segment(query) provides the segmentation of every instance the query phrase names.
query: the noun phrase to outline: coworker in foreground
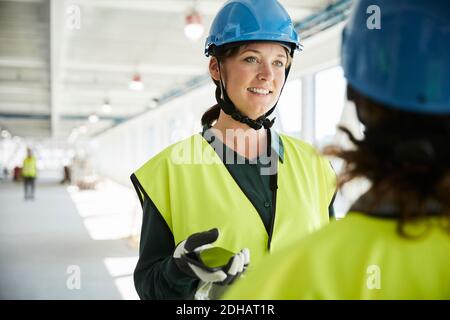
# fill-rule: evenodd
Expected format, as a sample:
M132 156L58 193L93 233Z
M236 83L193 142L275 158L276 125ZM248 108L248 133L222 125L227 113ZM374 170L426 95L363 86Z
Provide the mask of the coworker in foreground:
M355 145L355 150L342 150L336 147L328 150L346 161L346 169L341 176L340 185L356 177L366 177L372 182L371 189L354 203L346 217L305 238L281 253L269 257L251 274L231 288L224 299L450 299L450 35L450 1L420 1L416 0L378 1L358 1L343 32L342 63L348 84L348 98L355 103L359 120L365 127L364 137L360 142L344 129ZM370 14L366 13L369 5L377 5L381 13L381 29L368 29L366 22Z

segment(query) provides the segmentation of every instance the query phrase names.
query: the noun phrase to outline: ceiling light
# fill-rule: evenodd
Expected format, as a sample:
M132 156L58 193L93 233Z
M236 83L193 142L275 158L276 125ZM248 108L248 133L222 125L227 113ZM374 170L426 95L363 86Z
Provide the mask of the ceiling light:
M73 128L68 138L68 142L71 144L73 144L76 140L80 132L78 128Z
M105 98L102 108L103 113L107 114L111 113L112 108L110 104L108 99L106 98Z
M158 98L154 98L152 99L148 102L147 108L148 107L150 109L152 109L158 106L159 99Z
M93 124L98 122L99 120L98 114L97 116L94 112L93 114L89 115L88 120L89 122Z
M132 90L137 91L141 91L144 87L144 85L139 74L137 73L135 73L132 80L129 84L129 88Z
M204 28L202 22L202 18L200 14L194 9L191 13L186 16L186 24L184 30L185 34L187 38L193 41L195 41L201 38L203 34L204 30Z
M79 132L83 134L87 133L87 127L85 125L81 125L83 126L80 126L78 130L79 130Z
M6 130L2 130L1 132L1 136L6 139L11 137L11 134Z

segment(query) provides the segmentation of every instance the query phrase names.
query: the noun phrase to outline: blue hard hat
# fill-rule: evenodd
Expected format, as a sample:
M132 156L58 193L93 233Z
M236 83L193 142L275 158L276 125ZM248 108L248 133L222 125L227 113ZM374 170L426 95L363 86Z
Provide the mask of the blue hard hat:
M286 43L291 49L291 55L295 49L300 49L299 37L296 31L289 15L282 5L276 0L230 0L225 3L216 16L212 23L209 35L206 40L205 45L205 55L210 56L212 47L218 47L227 44L245 41L272 41Z
M347 81L355 89L361 93L392 108L419 113L438 114L450 114L450 1L434 0L363 0L356 3L348 23L344 29L342 41L342 64Z

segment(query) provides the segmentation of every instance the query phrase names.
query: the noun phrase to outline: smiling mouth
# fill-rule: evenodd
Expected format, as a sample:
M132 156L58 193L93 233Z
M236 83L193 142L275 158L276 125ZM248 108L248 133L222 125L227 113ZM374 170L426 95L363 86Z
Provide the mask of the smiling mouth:
M267 95L272 93L274 91L267 90L269 89L258 88L250 87L252 88L247 88L248 91L254 93L262 95Z

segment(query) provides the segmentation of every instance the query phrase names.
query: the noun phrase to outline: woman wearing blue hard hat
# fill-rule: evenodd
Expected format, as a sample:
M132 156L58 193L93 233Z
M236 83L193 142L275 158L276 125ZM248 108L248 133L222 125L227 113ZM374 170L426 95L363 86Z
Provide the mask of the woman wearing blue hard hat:
M354 203L346 217L305 238L286 251L268 258L264 265L235 286L225 296L230 299L450 299L450 54L450 3L446 1L399 0L395 1L370 0L357 3L343 33L342 52L342 64L348 84L348 98L355 103L359 120L364 124L364 139L357 140L343 127L355 145L355 150L343 150L337 147L330 148L329 152L345 160L347 164L340 181L341 185L356 177L365 177L371 181L371 188ZM372 10L379 11L381 19L380 28L371 29L368 22Z
M139 259L134 275L136 289L142 299L169 299L216 298L225 286L232 283L247 267L252 268L263 256L282 248L328 223L332 200L335 190L335 175L330 165L310 146L293 138L278 134L270 129L274 121L267 118L275 108L285 83L295 50L300 48L298 36L286 11L276 0L233 0L225 3L213 21L205 46L205 54L210 57L209 70L215 84L217 104L202 116L203 132L169 147L150 160L132 175L132 181L142 202L144 212ZM182 161L176 156L188 149L189 161Z

